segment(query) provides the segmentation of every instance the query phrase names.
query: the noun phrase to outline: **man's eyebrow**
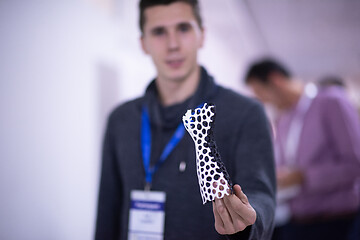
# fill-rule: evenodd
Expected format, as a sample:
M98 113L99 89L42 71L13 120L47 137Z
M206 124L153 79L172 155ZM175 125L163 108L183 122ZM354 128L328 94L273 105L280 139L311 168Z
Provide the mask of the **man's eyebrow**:
M183 25L188 26L193 26L193 23L190 21L183 21L176 24L178 26L182 25L185 26Z
M176 24L177 26L182 25L187 25L192 26L191 22L185 21L181 22L180 22Z
M151 33L155 34L165 30L165 27L163 26L156 26L151 29L150 30Z

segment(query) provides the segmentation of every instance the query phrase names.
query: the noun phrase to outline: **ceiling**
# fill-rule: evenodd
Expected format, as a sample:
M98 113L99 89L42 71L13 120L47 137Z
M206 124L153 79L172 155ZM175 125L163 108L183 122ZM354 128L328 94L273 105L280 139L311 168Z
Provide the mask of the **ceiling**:
M287 62L298 74L309 77L319 77L324 74L336 74L344 76L346 78L359 79L360 75L360 1L344 0L332 0L328 1L320 0L294 1L264 1L254 0L245 2L248 9L269 52L279 57ZM238 8L245 7L238 3Z
M211 31L216 31L218 35L223 37L233 54L246 54L249 59L257 58L264 55L272 55L281 60L292 69L295 74L306 78L315 79L327 74L334 74L360 81L360 1L352 0L309 0L297 1L293 0L283 1L271 1L253 0L241 1L233 0L221 1L203 0L201 2L207 22L211 27Z

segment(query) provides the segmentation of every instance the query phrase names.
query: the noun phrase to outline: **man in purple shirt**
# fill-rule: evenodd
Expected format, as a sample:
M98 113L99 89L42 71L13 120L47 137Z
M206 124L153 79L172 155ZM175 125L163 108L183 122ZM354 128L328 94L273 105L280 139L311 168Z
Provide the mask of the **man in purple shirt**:
M348 230L353 222L359 206L359 189L357 184L360 174L360 125L358 115L355 109L348 100L344 91L341 87L328 87L319 89L313 84L307 84L294 80L286 68L272 59L266 59L255 63L250 67L246 76L246 82L260 100L273 106L277 111L275 123L275 138L274 143L277 156L277 181L279 196L278 200L280 213L290 221L281 228L279 239L347 239Z

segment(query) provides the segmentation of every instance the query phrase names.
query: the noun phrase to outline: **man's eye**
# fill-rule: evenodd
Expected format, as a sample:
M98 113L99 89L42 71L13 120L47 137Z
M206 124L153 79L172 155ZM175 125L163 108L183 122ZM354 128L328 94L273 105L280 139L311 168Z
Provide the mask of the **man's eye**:
M164 34L165 32L166 31L162 28L156 28L152 30L152 34L156 36L160 36Z
M181 23L178 27L178 29L182 32L187 32L191 29L191 25L186 23L182 24Z

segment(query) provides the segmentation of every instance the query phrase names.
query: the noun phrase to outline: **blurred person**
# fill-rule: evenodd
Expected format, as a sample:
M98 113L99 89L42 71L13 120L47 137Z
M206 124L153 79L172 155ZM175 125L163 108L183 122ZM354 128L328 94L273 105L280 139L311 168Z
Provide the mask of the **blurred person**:
M272 146L268 123L261 104L217 85L214 80L197 61L197 54L204 41L204 31L197 0L142 0L139 5L140 13L141 44L143 51L151 57L158 76L148 85L144 96L121 105L114 110L109 117L104 142L95 239L259 239L268 239L272 234L275 203L275 189L276 185ZM187 109L194 108L205 102L215 103L217 110L216 114L215 137L219 151L233 181L240 184L233 187L234 193L221 199L215 199L212 204L202 205L196 171L194 144L190 136L184 132L181 120ZM152 206L157 210L141 212L136 208L139 204L144 208ZM151 129L145 137L146 127ZM145 159L149 159L150 167L146 163ZM183 134L174 134L175 131Z
M327 75L329 76L322 77L318 82L319 87L322 88L327 88L332 87L339 88L343 91L345 95L347 95L346 91L347 87L344 80L340 77L332 75ZM360 207L357 214L357 215L353 224L350 230L349 240L359 240L360 238ZM360 195L360 175L357 182L357 190Z
M322 88L329 87L339 87L344 88L346 87L345 83L342 78L335 76L325 76L318 81L318 85Z
M306 84L293 78L288 69L278 62L272 59L264 59L252 64L248 69L245 80L247 84L261 101L276 107L277 115L275 122L275 139L278 197L280 203L277 208L277 213L282 216L285 225L276 229L276 239L347 239L349 229L353 223L359 204L359 194L355 186L360 170L360 128L359 119L355 109L350 103L342 89L336 87L318 88L312 83Z
M346 85L345 81L340 77L332 75L327 75L329 76L322 77L317 83L317 84L320 88L333 87L338 87L344 89L346 93L344 94L349 95L351 93L345 90L349 90L349 89ZM354 104L356 109L357 109L359 116L360 114L360 105L358 100L354 99L352 99L353 104ZM353 91L356 92L356 90Z

